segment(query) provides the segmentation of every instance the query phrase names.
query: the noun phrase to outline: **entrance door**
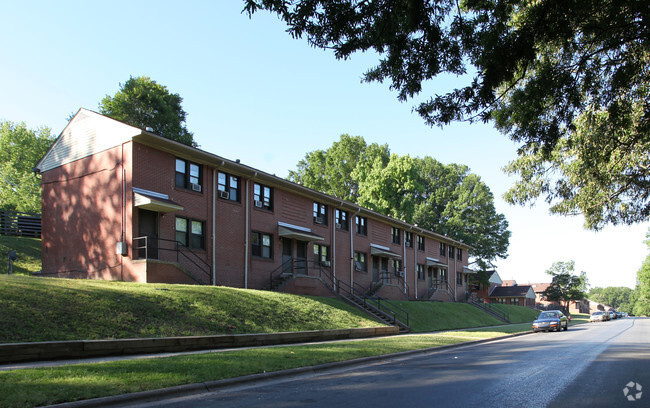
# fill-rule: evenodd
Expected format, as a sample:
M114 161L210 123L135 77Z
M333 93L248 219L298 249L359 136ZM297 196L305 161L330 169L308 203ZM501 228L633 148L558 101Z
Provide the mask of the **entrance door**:
M434 281L432 267L428 267L427 270L427 289L432 289L433 287Z
M293 265L291 261L293 256L292 257L293 247L293 240L288 238L282 238L282 264L283 274L292 274Z
M146 252L144 249L140 249L139 257L141 258L158 259L158 213L156 212L140 209L138 213L138 217L139 237L147 237L147 243Z
M388 268L389 260L388 258L381 258L381 276L385 283L389 280L389 272Z
M379 282L379 271L381 260L382 259L376 256L372 256L372 282Z
M296 241L296 274L308 274L307 265L307 241Z

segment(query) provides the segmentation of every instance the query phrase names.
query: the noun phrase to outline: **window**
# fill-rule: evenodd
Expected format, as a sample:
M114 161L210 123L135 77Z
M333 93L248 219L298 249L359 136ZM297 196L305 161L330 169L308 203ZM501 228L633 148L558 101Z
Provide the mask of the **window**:
M456 258L457 260L461 260L463 259L462 254L462 250L461 248L457 248L457 253Z
M449 252L449 258L453 259L454 255L454 247L450 245L448 246Z
M396 276L402 276L402 261L398 259L392 259L391 262L393 271Z
M240 194L239 177L228 174L222 172L218 172L218 194L219 198L239 202L240 200L239 198Z
M445 243L440 242L440 255L442 256L446 256L446 248Z
M273 211L272 188L258 183L254 183L254 195L253 193L254 203L255 207Z
M367 234L367 218L359 216L356 216L355 223L356 221L356 233L360 235L366 236Z
M258 257L270 259L273 257L272 244L272 235L259 232L252 232L252 255Z
M197 249L205 249L204 221L189 219L181 217L176 217L175 222L175 240L179 242L185 247Z
M392 243L396 244L400 244L401 242L400 235L401 231L400 229L395 227L391 227L391 229Z
M348 231L349 229L348 217L348 213L347 212L342 210L336 209L335 213L336 223L336 227L343 230Z
M197 164L182 159L176 158L175 182L176 186L183 188L190 189L197 192L202 192L202 187L201 166Z
M519 299L517 298L511 298L510 303L513 305L519 305Z
M419 236L416 237L417 241L417 249L423 251L425 250L425 238L422 236L417 235Z
M314 245L314 261L319 264L326 266L329 266L329 247L323 245L315 244Z
M462 285L463 283L463 274L461 273L456 272L456 284L458 285Z
M413 245L413 235L412 233L407 231L406 233L405 231L405 239L404 237L406 247L412 247Z
M367 272L367 254L362 252L355 252L354 258L355 264L355 269L358 271L363 272Z
M319 203L314 201L313 206L313 214L314 222L318 224L327 225L327 206L324 204Z
M425 278L425 266L421 264L418 264L417 267L417 278L420 280L424 280Z

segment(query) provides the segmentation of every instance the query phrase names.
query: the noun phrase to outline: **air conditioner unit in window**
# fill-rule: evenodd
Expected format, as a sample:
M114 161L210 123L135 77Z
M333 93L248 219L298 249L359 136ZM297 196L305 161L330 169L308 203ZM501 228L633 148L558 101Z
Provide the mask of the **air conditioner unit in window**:
M254 203L255 207L260 208L264 207L263 206L263 202L258 200L255 200Z
M342 224L338 223L336 223L336 228L338 229L342 229Z
M324 218L322 217L315 217L314 222L320 224L324 224Z
M411 247L412 246L411 242L407 242L409 241L405 242L405 246L407 247Z
M322 260L321 265L325 267L329 267L331 266L331 262L329 261L323 261Z
M220 190L219 193L219 198L224 199L229 199L229 192Z
M202 191L202 186L199 184L191 183L191 188L193 191L200 192Z

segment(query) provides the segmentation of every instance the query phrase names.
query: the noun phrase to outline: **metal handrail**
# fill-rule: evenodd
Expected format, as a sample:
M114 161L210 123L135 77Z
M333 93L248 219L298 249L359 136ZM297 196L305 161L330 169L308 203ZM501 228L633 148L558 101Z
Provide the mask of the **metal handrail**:
M346 282L336 279L339 292L343 291L345 293L363 302L364 305L368 305L376 309L389 317L392 317L394 324L397 320L409 326L409 315L407 311L401 308L390 301L377 295L369 296L365 295L365 290L355 288L351 286Z
M394 323L398 321L409 325L409 317L408 312L386 299L379 296L369 296L365 293L367 289L355 282L353 287L346 282L334 277L330 269L318 261L290 258L270 273L269 289L273 284L273 280L280 276L290 266L291 274L295 273L294 263L304 263L306 275L320 278L323 283L332 291L356 299L392 319Z
M173 249L157 246L157 251L168 251L176 253L176 263L180 263L180 258L181 256L196 267L208 277L209 284L212 284L212 275L211 273L212 265L207 262L196 254L188 247L179 241L159 238L153 238L146 236L134 238L132 246L133 248L134 259L137 259L141 257L136 257L140 250L144 250L145 254L144 259L149 259L149 240L154 240L157 244L161 242L166 242L173 243L174 248ZM140 242L144 240L144 245L136 246L136 242ZM188 254L192 255L194 258L193 260Z
M470 300L469 303L484 310L497 316L504 320L508 321L509 322L510 321L509 316L509 314L499 309L488 303L481 303L475 302Z

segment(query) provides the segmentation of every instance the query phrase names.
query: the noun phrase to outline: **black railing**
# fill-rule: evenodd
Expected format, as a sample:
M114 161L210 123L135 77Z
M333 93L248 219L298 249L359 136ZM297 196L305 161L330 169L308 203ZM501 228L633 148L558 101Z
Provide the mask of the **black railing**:
M448 291L449 289L449 281L445 280L436 279L431 281L431 285L428 290L427 294L427 298L431 298L436 291L439 290L443 290Z
M35 237L40 238L42 229L41 222L41 215L36 213L29 213L4 210L0 212L0 235L7 235L31 237Z
M178 241L144 236L133 239L133 259L152 259L169 262L174 262L183 267L188 274L198 283L205 284L212 284L211 265L185 245ZM198 272L198 276L194 275Z
M469 303L476 307L480 308L493 315L509 323L510 321L508 313L502 310L497 306L493 304L487 303L482 303L471 301L467 303Z
M409 289L407 284L402 273L398 272L392 272L384 271L380 273L380 274L378 283L382 283L387 284L398 286L408 297L409 294Z
M295 259L291 258L284 262L277 268L270 273L269 284L269 289L273 288L274 281L284 277L306 276L320 279L331 291L351 300L357 302L361 305L370 307L390 321L394 324L400 323L408 327L409 323L409 316L407 311L386 299L375 295L367 296L368 289L356 283L352 287L346 282L334 277L328 264L321 262L302 259Z
M365 306L369 306L380 312L396 325L398 321L409 327L409 316L408 312L389 300L376 295L370 296L366 295L367 289L355 283L352 287L346 282L336 278L338 293L356 300Z

